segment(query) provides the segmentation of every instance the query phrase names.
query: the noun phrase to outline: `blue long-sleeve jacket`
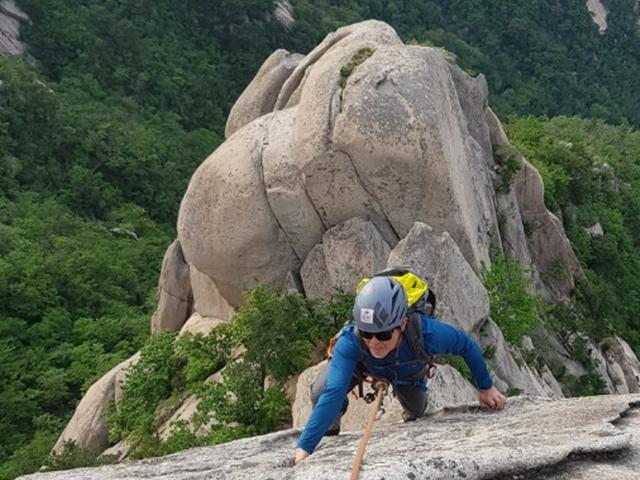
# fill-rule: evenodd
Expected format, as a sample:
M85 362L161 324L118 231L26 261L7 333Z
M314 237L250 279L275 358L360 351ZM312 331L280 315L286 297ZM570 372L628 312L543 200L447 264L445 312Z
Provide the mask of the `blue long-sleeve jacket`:
M352 379L353 374L360 359L361 351L354 325L350 324L343 328L334 349L332 359L329 363L326 386L317 403L297 443L297 447L312 453L329 427L339 414ZM421 316L425 349L428 354L454 354L462 356L469 367L479 389L491 389L492 381L481 352L476 343L465 333L425 315ZM411 379L424 368L424 364L414 361L415 357L408 335L404 334L399 347L380 360L367 354L364 362L365 370L372 375L387 378L393 383Z

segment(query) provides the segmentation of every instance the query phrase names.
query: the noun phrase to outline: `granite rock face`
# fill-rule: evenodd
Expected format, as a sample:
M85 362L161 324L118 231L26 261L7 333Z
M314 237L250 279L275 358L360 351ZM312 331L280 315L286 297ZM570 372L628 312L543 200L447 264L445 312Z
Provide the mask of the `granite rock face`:
M389 267L400 265L410 266L415 272L425 278L436 296L436 317L466 331L471 331L489 317L489 302L487 293L479 277L465 259L457 244L447 232L439 235L430 226L417 221L408 233L391 252L387 263Z
M415 422L376 426L369 442L360 474L361 479L403 480L407 479L454 480L459 479L472 480L506 478L537 478L554 479L583 478L603 480L637 479L640 430L640 395L622 395L555 400L521 397L512 398L503 412L482 411L473 405L442 410ZM238 480L297 479L313 480L348 478L361 434L347 433L325 438L313 455L296 467L290 465L298 430L287 430L217 446L193 449L167 456L114 466L35 474L19 478L26 480L63 480L212 479Z
M109 429L106 421L107 411L110 402L115 401L121 383L124 379L124 371L139 360L140 355L138 353L116 366L90 387L78 405L72 417L51 451L58 454L64 450L66 442L74 441L81 448L103 451L109 444Z
M499 120L492 110L488 108L486 114L487 123L489 127L492 144L514 156L521 166L519 170L514 176L510 191L516 196L521 223L517 222L517 216L512 211L512 200L509 209L504 212L511 228L509 247L517 256L522 264L527 267L528 257L521 252L522 228L527 225L530 231L526 241L532 262L542 279L542 283L538 284L544 299L549 302L558 301L566 301L575 286L575 277L583 274L559 219L548 210L544 203L544 184L539 173L511 144Z
M156 293L156 299L157 305L151 321L151 332L171 331L178 332L189 316L191 297L191 287L189 271L189 266L185 261L179 241L175 240L168 248L164 257L158 287Z
M310 251L321 242L325 231L358 216L371 222L391 249L407 234L417 220L430 224L438 235L448 231L472 269L478 273L481 261L489 262L490 237L499 238L495 198L491 130L486 118L487 89L484 77L471 78L434 49L404 45L392 27L377 21L366 21L338 29L301 60L281 50L271 55L237 103L229 119L227 140L196 170L181 204L177 232L187 262L213 279L226 300L235 307L241 302L241 292L261 283L282 283L288 271L298 270Z
M30 21L28 16L16 5L14 0L2 0L0 3L0 55L19 55L24 53L26 49L26 45L20 41L20 27L22 23L26 23Z
M292 54L283 49L278 49L266 60L252 81L235 103L228 117L224 136L228 138L239 129L264 114L272 112L278 95L283 84L304 57L299 54Z

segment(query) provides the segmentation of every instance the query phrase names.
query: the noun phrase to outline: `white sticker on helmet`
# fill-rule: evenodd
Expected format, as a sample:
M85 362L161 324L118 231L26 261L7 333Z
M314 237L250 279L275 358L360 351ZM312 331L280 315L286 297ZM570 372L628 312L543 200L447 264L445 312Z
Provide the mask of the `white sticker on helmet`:
M373 324L374 322L374 310L372 309L368 309L362 308L361 311L360 320L362 323Z

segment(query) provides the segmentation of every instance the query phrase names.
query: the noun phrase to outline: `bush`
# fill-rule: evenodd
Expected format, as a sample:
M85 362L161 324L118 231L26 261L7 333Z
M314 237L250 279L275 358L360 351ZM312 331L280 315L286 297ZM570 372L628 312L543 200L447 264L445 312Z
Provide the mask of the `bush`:
M45 462L45 466L49 470L65 470L74 468L89 467L111 464L116 460L113 456L107 456L99 457L100 452L91 449L81 448L74 441L64 442L63 451L59 454L50 456Z
M500 254L493 261L490 269L483 263L481 269L484 283L489 296L491 317L500 327L507 341L513 345L519 345L523 337L532 333L540 323L539 314L542 308L542 302L538 295L531 293L532 279L526 270L521 267L518 261Z
M245 356L246 361L261 366L265 374L270 374L278 381L284 381L288 376L300 372L309 365L309 356L321 334L321 328L303 296L296 294L279 296L277 292L261 285L257 287L248 294L244 304L237 312L233 321L237 326L240 340L247 349Z
M187 388L192 389L198 386L212 374L220 370L226 363L232 351L239 343L235 337L232 325L224 324L217 327L207 335L184 333L176 340L176 356L186 363L183 367Z
M438 357L442 362L451 366L457 370L465 379L472 383L475 383L471 372L468 366L462 357L455 355L443 355Z
M168 332L163 332L152 336L142 349L139 361L129 369L123 387L124 393L121 403L111 410L108 416L108 422L110 426L110 436L112 441L119 441L134 432L141 434L147 433L151 434L155 428L155 413L160 401L169 397L175 384L177 368L176 356L174 354L174 336Z
M126 437L131 446L130 457L135 458L161 455L200 445L217 444L243 437L271 432L290 423L290 405L281 384L289 377L308 366L310 353L320 339L327 339L351 314L353 295L338 291L332 302L308 301L298 294L279 295L276 291L261 285L247 294L245 304L238 310L230 323L218 326L206 336L185 333L176 339L166 332L152 336L142 349L140 361L130 368L125 382L123 400L108 414L112 440L117 441ZM194 392L199 400L197 411L192 419L196 429L215 421L210 434L199 439L185 421L176 422L167 441L163 443L155 433L157 428L177 406L179 400ZM229 363L231 351L242 344L246 348L242 360ZM206 383L207 377L222 369L222 381ZM265 388L268 376L272 385Z

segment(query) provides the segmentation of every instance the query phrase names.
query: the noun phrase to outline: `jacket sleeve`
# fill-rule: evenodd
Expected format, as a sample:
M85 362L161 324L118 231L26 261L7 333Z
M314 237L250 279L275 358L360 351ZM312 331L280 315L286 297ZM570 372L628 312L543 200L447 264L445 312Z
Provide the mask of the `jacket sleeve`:
M480 349L475 341L467 334L449 325L427 317L423 317L423 328L426 344L427 353L436 354L453 354L462 356L470 369L476 384L479 389L488 389L492 387L493 383Z
M342 334L335 345L333 359L329 362L326 385L324 390L317 402L297 443L297 447L303 449L310 454L313 452L325 433L340 413L352 379L359 357L359 347L352 335Z

